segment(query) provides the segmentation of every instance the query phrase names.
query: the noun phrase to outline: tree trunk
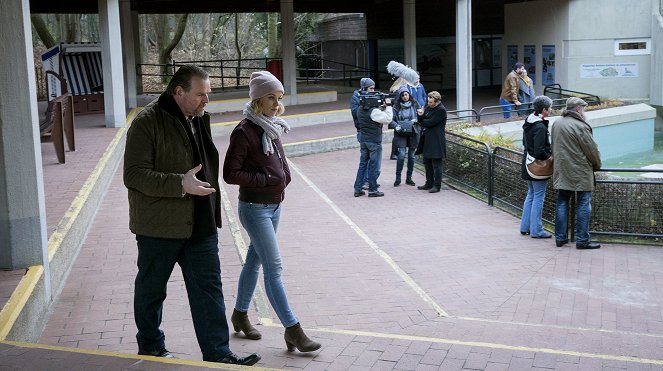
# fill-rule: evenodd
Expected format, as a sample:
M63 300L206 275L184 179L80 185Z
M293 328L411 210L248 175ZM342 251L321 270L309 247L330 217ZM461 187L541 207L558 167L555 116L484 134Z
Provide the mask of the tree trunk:
M176 31L172 39L168 40L167 34L168 34L167 20L164 15L159 15L159 22L162 27L160 35L159 46L159 64L165 65L170 63L171 59L171 53L180 41L187 25L188 13L179 18ZM162 69L162 75L169 75L165 66ZM169 76L162 76L162 81L165 82L169 81Z
M44 45L48 49L56 45L55 39L49 30L44 20L41 15L37 14L33 14L31 17L32 24L39 38Z
M242 53L239 41L239 13L235 13L235 45L237 56L236 79L236 87L240 87L240 79L241 67Z
M267 18L267 25L268 47L268 51L267 58L276 58L280 55L280 50L278 42L278 13L268 13Z

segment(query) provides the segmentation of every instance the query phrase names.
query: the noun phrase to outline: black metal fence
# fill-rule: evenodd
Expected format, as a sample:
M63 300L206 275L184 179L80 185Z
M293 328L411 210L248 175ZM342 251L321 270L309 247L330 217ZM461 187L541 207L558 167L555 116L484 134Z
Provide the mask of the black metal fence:
M594 238L602 240L613 240L631 242L663 243L663 179L657 176L663 175L663 170L623 169L601 169L596 174L596 186L592 196L592 212L590 220L590 232ZM526 182L521 179L521 167L522 153L511 149L500 147L490 148L488 144L455 133L447 132L447 155L444 166L445 182L455 188L515 215L521 215L523 202L527 192ZM544 204L543 221L547 229L552 230L554 223L556 194L549 180ZM571 238L574 238L575 201L571 199L571 214L569 218ZM630 178L625 175L648 173L654 174L653 178Z

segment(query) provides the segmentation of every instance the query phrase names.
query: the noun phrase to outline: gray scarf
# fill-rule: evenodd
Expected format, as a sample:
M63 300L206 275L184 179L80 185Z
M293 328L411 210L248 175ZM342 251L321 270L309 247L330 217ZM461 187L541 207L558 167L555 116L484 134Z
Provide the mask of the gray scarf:
M263 115L256 114L250 103L247 103L243 113L246 117L248 119L260 127L264 130L262 137L263 152L268 156L274 152L272 140L279 139L282 134L289 132L290 127L284 120L279 117L270 117Z

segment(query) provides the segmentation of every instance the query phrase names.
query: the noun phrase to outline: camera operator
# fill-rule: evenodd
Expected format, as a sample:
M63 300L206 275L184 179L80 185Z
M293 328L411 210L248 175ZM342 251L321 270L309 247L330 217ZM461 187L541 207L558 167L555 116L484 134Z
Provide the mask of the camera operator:
M375 83L370 77L365 77L360 80L360 89L354 91L351 98L350 103L350 108L353 119L354 125L357 132L356 137L358 142L361 143L361 135L360 128L357 116L357 113L360 108L360 97L365 94L370 93L375 91ZM362 189L368 189L368 170L364 176Z
M393 112L386 94L376 92L367 94L361 96L361 105L357 111L357 119L361 135L360 144L361 156L354 186L354 196L359 197L366 194L362 189L364 175L368 169L368 180L369 186L368 193L368 197L381 197L385 194L378 190L377 178L379 177L380 171L382 152L382 129L383 125L388 124L393 120Z

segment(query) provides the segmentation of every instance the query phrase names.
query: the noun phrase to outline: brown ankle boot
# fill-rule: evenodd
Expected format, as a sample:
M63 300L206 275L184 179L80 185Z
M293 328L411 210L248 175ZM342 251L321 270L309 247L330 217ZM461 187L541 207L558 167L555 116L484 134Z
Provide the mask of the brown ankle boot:
M231 321L233 325L235 332L243 331L247 339L257 340L261 339L261 333L251 325L248 316L247 312L241 312L235 309L234 309L231 317Z
M293 352L296 347L300 352L309 352L317 350L321 348L321 344L311 340L306 335L300 325L300 322L294 325L286 328L285 331L284 338L289 352Z

